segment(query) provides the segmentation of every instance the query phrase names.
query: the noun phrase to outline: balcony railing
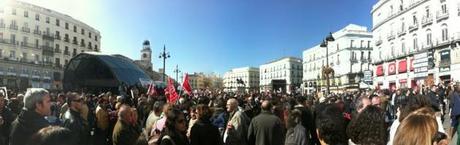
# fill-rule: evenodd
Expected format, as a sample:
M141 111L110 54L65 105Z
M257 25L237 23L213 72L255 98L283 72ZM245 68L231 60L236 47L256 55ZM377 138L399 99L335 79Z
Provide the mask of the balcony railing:
M437 11L437 13L436 17L437 21L444 20L442 19L447 19L449 17L449 13L447 7L446 10L441 11Z
M427 16L423 16L421 24L422 24L422 27L425 27L427 25L432 24L433 20L433 16L431 14Z
M77 40L73 40L73 42L72 43L76 45L78 45L78 41Z
M64 55L70 55L70 52L67 50L65 50L64 53Z
M418 29L418 24L413 24L409 26L409 32L410 32L414 31Z
M44 33L42 36L43 39L50 40L54 40L54 34L48 33Z
M406 30L404 29L403 28L402 30L398 31L397 35L398 33L398 37L400 37L406 34Z
M41 46L43 55L50 56L54 56L54 48L50 46Z
M55 48L54 51L56 53L62 53L61 49L57 48Z
M376 43L377 46L381 45L383 41L381 40L377 40Z
M39 35L41 35L42 32L36 29L34 30L34 34Z
M23 27L21 28L22 32L30 33L30 29L31 28Z
M80 45L80 47L85 47L86 46L84 42L81 42Z
M393 34L389 34L387 37L388 41L395 39L395 35Z
M70 40L68 37L64 37L64 41L67 42L71 41Z
M10 24L9 29L14 30L18 30L18 26L16 25L11 25Z

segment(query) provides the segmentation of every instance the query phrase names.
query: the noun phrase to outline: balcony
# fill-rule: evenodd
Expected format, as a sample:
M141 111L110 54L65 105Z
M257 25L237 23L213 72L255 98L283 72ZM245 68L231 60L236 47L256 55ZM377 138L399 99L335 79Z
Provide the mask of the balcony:
M43 55L42 53L42 55L50 56L54 56L54 48L50 46L41 46L42 50Z
M78 41L77 40L73 40L73 42L72 43L76 45L78 45Z
M422 24L422 27L424 27L430 24L432 24L433 20L433 16L431 14L427 16L423 16L421 24Z
M30 29L31 28L23 27L21 28L22 32L30 33Z
M64 41L67 42L71 41L70 40L68 37L64 37Z
M400 37L406 34L406 30L404 29L397 32L398 37Z
M381 40L377 40L375 44L377 45L375 46L377 46L381 45L383 41Z
M55 48L54 51L56 53L62 53L62 52L59 48Z
M55 35L55 39L60 40L61 40L61 36L59 35Z
M70 55L70 52L67 50L65 50L64 53L64 55Z
M440 11L437 12L436 17L437 21L442 21L440 20L447 19L449 17L449 13L447 7L446 10Z
M395 35L391 33L391 34L388 35L387 38L388 41L393 40L395 39Z
M48 33L44 33L42 36L42 38L46 40L49 40L53 41L54 39L54 34Z
M411 32L417 30L419 26L418 26L417 22L416 24L413 24L409 26L409 32Z
M80 45L80 47L85 47L87 45L83 42L81 42Z
M11 25L10 24L9 29L14 30L18 30L18 26L16 25Z
M37 29L35 29L34 32L34 34L39 35L41 35L41 31L40 31Z

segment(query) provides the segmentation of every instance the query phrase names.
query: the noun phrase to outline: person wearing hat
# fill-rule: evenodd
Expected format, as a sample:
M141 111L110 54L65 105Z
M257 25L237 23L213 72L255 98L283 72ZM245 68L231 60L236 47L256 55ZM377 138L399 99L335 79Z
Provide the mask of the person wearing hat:
M67 128L72 131L73 138L77 140L78 140L78 144L82 144L81 145L89 143L90 131L87 123L84 122L87 121L82 118L81 113L83 110L83 105L84 101L82 96L76 93L72 93L68 95L67 100L68 108L69 108L66 112L63 117L63 127Z

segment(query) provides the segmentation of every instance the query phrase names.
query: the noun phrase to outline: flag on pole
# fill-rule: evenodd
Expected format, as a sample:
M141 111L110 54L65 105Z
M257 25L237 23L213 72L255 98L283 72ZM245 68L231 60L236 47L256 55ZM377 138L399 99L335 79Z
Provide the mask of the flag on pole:
M168 102L170 103L174 103L179 99L179 95L177 93L172 80L171 78L168 78L168 82L167 86L165 90L165 94L167 97ZM167 96L166 94L167 92Z
M155 85L156 84L152 83L148 85L148 88L147 95L152 96L156 94Z
M189 83L189 78L187 73L186 72L182 86L183 90L190 96L192 91L192 89Z

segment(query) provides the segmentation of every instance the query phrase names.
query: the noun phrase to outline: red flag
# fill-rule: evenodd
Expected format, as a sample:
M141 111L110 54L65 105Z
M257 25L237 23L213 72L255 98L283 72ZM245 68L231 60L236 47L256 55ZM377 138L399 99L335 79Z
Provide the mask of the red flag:
M147 95L152 96L156 94L155 85L156 84L152 83L148 85L148 90Z
M189 95L191 94L192 90L191 85L190 87L188 75L186 72L182 87L185 92Z
M168 82L167 86L165 90L165 96L167 92L168 93L167 96L168 102L171 103L175 103L179 98L179 96L176 91L172 80L171 78L168 78Z

